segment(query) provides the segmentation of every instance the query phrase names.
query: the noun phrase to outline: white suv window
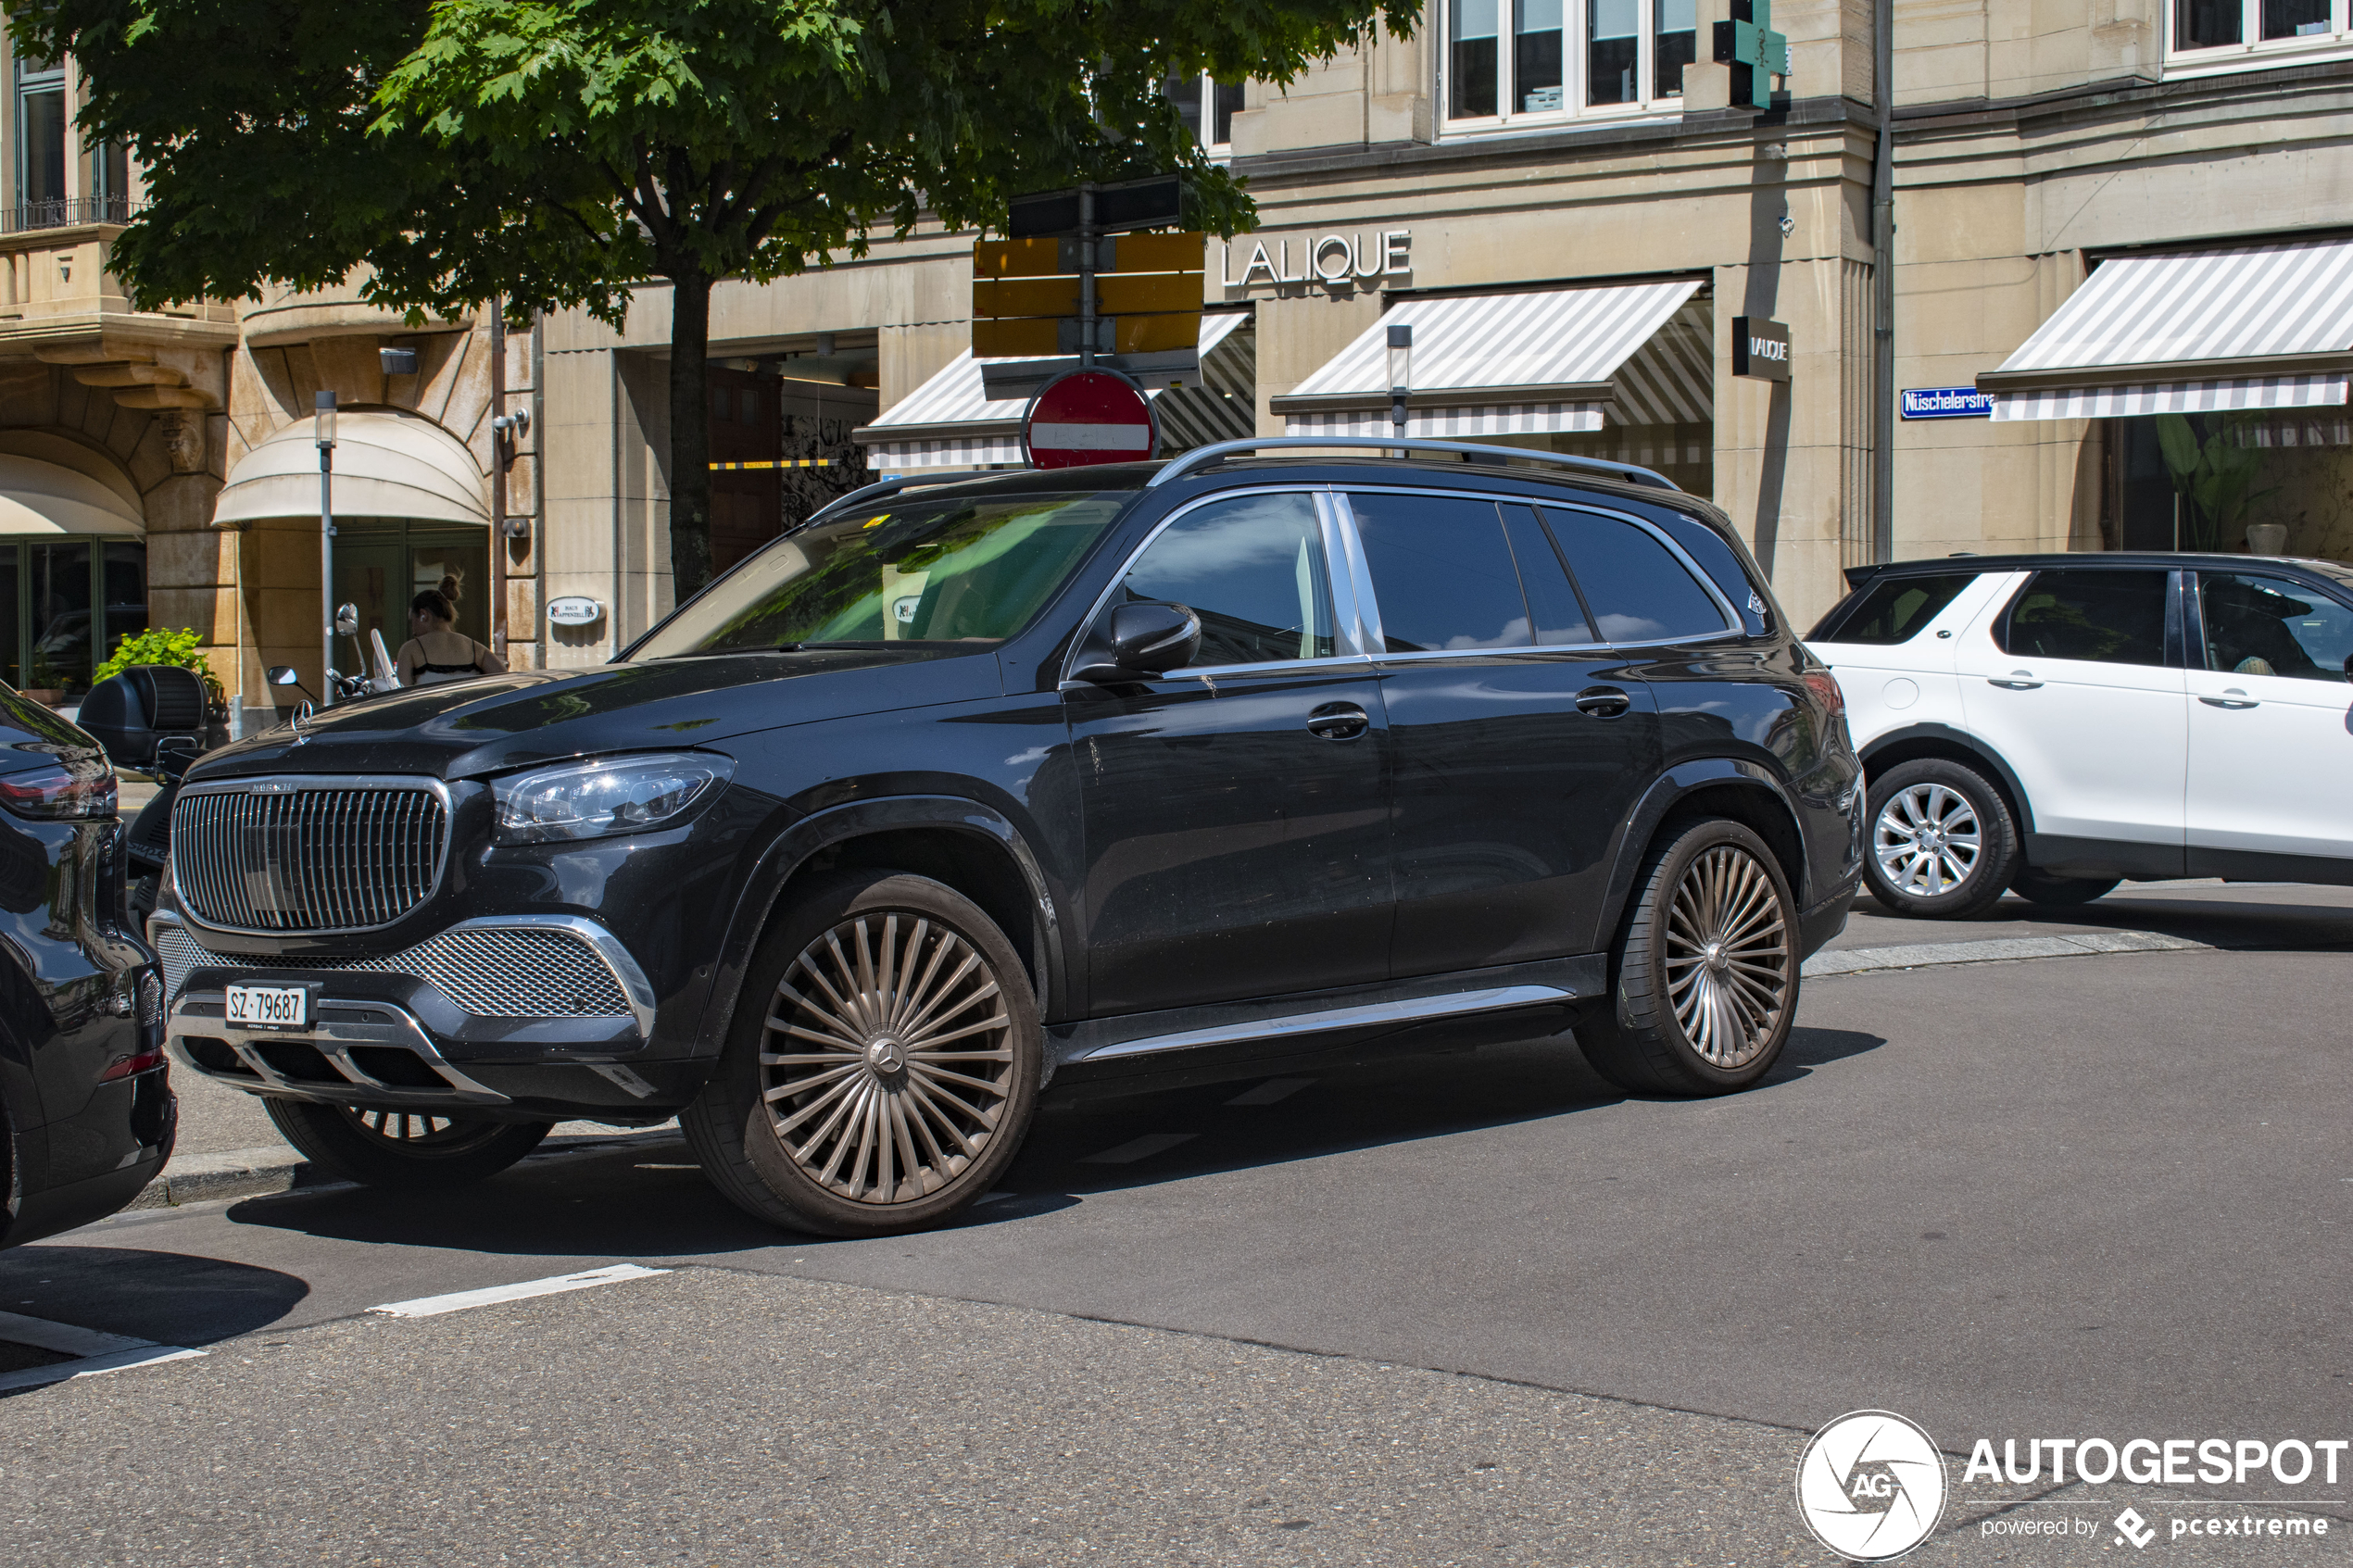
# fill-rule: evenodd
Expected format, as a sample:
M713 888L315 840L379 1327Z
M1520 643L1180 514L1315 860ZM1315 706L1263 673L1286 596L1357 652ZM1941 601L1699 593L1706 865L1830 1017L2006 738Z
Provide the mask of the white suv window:
M1892 646L1907 642L1926 629L1979 575L1971 571L1930 575L1883 577L1868 587L1828 633L1818 639L1831 643Z
M2353 652L2353 611L2314 590L2283 579L2243 574L2202 573L2200 578L2207 668L2222 672L2339 682L2347 679L2345 661Z
M2165 619L2170 573L2164 570L2064 569L2038 571L1996 626L1995 643L2005 652L2015 656L2152 666L2165 665Z

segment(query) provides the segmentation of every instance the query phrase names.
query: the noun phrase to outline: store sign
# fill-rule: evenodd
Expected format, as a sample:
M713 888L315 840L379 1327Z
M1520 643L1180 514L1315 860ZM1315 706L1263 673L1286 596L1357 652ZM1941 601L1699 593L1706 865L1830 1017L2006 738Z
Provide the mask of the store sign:
M1220 281L1228 289L1314 283L1329 287L1377 286L1378 280L1411 274L1410 230L1401 229L1269 239L1243 237L1225 245ZM1244 258L1237 275L1236 259Z
M1944 388L1902 389L1900 402L1901 417L1906 420L1969 418L1990 418L1995 402L1994 395L1964 386Z
M1789 331L1786 324L1762 318L1739 317L1733 320L1733 373L1737 376L1787 383L1791 378Z
M565 627L579 627L592 625L603 618L605 610L601 603L590 597L574 596L559 597L549 601L547 609L547 619L551 624Z

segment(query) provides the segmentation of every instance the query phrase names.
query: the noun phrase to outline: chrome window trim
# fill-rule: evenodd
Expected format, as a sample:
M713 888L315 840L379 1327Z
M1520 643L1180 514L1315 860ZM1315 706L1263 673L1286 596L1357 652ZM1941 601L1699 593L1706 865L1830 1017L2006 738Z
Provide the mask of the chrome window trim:
M1368 484L1333 487L1336 505L1348 521L1352 548L1352 569L1362 572L1362 602L1369 606L1375 631L1378 631L1378 598L1354 531L1354 517L1348 506L1347 489L1390 494L1486 500L1495 504L1584 512L1634 525L1660 543L1717 606L1726 624L1719 632L1642 640L1543 643L1479 650L1434 650L1377 655L1383 659L1503 655L1549 651L1609 650L1680 646L1748 637L1743 621L1724 593L1671 536L1645 519L1604 507L1477 490L1407 486L1377 482Z
M1325 489L1312 493L1322 522L1327 558L1327 572L1333 588L1336 640L1355 656L1369 656L1375 649L1365 632L1360 584L1352 556L1353 526L1344 516L1338 495Z
M1078 686L1094 689L1092 683L1076 682L1071 675L1087 633L1104 612L1115 592L1139 558L1169 527L1200 508L1239 497L1263 495L1295 495L1308 497L1314 509L1327 554L1327 575L1332 584L1335 643L1344 642L1340 624L1337 575L1331 559L1327 509L1319 496L1328 488L1319 483L1290 483L1221 490L1194 499L1164 517L1124 559L1077 623L1078 632L1065 656L1058 684L1058 691ZM1280 660L1263 664L1189 667L1165 673L1161 679L1176 680L1241 670L1283 669L1342 662L1356 656L1335 655L1327 659Z
M586 943L606 966L630 1004L631 1015L642 1038L651 1041L656 1003L648 980L624 945L608 929L585 916L563 914L478 917L459 921L407 946L413 947L439 936L483 929L534 929L561 932ZM155 945L153 933L164 926L176 925L190 931L210 929L185 917L183 909L158 909L148 921L145 935L151 947ZM299 955L215 955L250 960L257 970L302 967ZM483 1017L460 1007L457 1010L471 1018ZM434 983L425 976L410 976L430 985ZM291 962L272 961L291 958Z
M1370 657L1387 657L1385 635L1359 529L1346 492L1335 486L1329 490L1329 502L1345 543L1347 570L1352 576L1361 648Z
M457 837L457 807L455 792L446 781L421 774L298 774L252 776L187 784L175 796L173 812L175 826L179 801L206 796L234 793L272 795L353 789L407 790L434 795L443 809L447 827L427 889L416 906L393 920L370 926L318 927L300 930L239 927L213 923L197 915L182 900L175 900L189 923L200 929L232 935L283 938L366 934L389 929L428 904L441 889ZM180 840L176 830L171 840L170 871L175 890L182 881L177 859Z

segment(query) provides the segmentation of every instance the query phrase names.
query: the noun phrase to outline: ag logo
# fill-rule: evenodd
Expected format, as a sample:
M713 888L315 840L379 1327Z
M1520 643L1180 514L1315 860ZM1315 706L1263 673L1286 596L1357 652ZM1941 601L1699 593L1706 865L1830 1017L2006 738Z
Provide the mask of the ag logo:
M1865 1411L1843 1415L1818 1431L1807 1445L1798 1468L1797 1499L1801 1513L1817 1537L1834 1553L1855 1562L1880 1562L1903 1555L1925 1539L1934 1529L1945 1500L1946 1480L1942 1456L1922 1428L1891 1411Z

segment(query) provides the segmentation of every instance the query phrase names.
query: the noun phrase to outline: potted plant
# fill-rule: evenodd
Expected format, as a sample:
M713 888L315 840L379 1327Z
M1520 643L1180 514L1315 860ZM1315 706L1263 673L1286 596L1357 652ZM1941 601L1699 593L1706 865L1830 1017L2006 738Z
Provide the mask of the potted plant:
M27 683L20 694L51 709L59 706L65 698L67 677L52 661L45 651L36 646L27 671Z

